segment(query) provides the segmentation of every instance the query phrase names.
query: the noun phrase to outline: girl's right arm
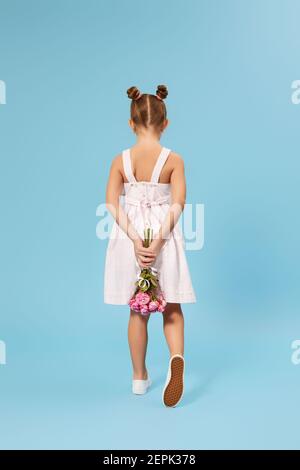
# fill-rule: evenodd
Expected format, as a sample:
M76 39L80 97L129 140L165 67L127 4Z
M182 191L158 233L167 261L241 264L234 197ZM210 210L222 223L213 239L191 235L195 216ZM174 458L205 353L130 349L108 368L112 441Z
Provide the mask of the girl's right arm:
M170 180L171 190L171 198L172 202L158 233L150 245L150 249L154 251L157 256L177 223L181 214L184 210L186 197L186 181L185 176L184 161L179 154L174 154L174 166L172 171Z
M137 259L141 267L146 267L150 265L155 256L143 247L143 242L138 233L125 212L120 202L120 196L122 193L124 181L121 170L122 166L121 156L117 156L112 162L106 189L106 206L120 227L128 236L134 244L134 248Z

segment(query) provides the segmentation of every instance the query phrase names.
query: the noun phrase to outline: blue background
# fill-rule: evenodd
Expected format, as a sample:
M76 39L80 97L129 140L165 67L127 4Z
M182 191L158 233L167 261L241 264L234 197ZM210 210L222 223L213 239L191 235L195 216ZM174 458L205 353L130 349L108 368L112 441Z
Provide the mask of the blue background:
M7 343L7 364L0 367L0 448L198 449L299 448L299 403L300 367L291 363L291 342L300 337L299 302L299 130L300 106L291 102L291 83L300 77L299 63L300 37L299 26L300 2L291 0L121 1L76 1L0 0L0 79L7 83L6 105L0 105L1 198L1 255L0 338ZM128 124L130 102L125 92L132 84L151 94L161 82L167 84L170 93L166 101L170 123L161 142L181 154L185 160L188 187L187 202L205 204L204 249L187 253L198 303L184 306L186 330L186 394L178 408L168 409L161 404L161 392L167 371L168 351L163 337L161 315L154 315L149 324L148 368L155 384L146 396L138 397L131 394L131 366L127 340L128 308L103 305L103 271L106 242L96 237L96 208L105 199L105 186L112 157L136 142Z

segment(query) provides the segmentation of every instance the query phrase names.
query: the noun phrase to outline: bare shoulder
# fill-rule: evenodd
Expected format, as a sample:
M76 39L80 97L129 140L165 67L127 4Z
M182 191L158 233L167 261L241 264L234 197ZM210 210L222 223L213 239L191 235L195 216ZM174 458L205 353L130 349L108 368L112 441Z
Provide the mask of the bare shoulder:
M122 167L122 153L117 154L119 155L114 156L111 163L111 167L115 168L116 169L121 169Z
M182 156L180 154L173 151L171 151L169 157L169 161L173 168L184 168L184 160Z
M114 156L112 159L110 167L110 174L113 175L123 175L123 166L122 157L122 153L118 153L120 154Z
M109 175L110 173L110 178L119 178L117 179L123 178L123 168L122 157L122 153L117 155L116 155L112 158L110 166Z

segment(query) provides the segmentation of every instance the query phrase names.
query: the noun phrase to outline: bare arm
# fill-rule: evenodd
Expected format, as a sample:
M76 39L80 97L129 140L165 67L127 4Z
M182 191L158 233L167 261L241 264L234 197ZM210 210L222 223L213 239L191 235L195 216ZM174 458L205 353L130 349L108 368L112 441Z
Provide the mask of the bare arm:
M186 197L186 184L184 168L184 162L182 158L177 154L176 157L174 168L172 172L170 181L171 187L171 195L172 203L156 237L151 244L149 248L158 254L158 253L162 247L175 226L180 216L184 209Z
M111 165L109 176L106 189L106 206L120 227L128 236L134 244L134 248L137 259L141 267L149 266L155 257L155 255L147 251L143 246L143 242L138 233L125 212L120 202L119 198L122 192L124 182L122 174L120 170L121 166L121 162L120 157L116 157L113 161Z

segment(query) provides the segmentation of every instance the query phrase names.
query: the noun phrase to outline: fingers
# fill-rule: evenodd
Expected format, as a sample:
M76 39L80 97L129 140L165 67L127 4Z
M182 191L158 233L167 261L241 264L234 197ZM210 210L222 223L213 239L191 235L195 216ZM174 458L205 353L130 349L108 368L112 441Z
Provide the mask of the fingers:
M146 248L141 248L137 250L137 253L140 255L149 257L154 258L156 255L153 251Z
M150 267L152 265L153 261L141 256L138 257L138 262L141 268L142 267Z
M142 268L147 268L151 267L151 263L147 264L145 263L139 262L139 266Z
M140 254L139 258L141 261L142 262L148 264L153 262L153 259L148 257L142 256Z
M141 268L145 268L150 267L153 263L156 257L156 253L149 248L144 247L140 247L135 250L138 263Z
M137 256L137 257L141 258L144 262L152 262L154 261L156 257L154 256L145 256L138 253Z

